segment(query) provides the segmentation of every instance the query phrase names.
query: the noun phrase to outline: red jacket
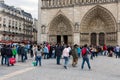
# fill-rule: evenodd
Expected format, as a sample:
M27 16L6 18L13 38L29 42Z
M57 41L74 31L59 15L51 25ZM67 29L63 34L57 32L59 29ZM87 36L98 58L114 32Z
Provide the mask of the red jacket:
M107 50L107 46L105 44L103 47L103 50Z

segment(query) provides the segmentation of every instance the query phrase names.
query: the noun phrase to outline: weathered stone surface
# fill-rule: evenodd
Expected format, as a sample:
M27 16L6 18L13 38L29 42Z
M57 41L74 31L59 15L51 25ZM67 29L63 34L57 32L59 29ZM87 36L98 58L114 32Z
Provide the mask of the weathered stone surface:
M41 9L41 26L44 25L46 26L46 32L48 39L47 41L49 42L51 38L50 39L51 34L52 36L56 36L56 40L54 37L55 40L52 40L57 42L57 35L62 35L60 36L67 35L72 35L73 38L71 43L75 44L76 43L82 45L83 45L83 43L91 44L91 35L92 33L96 33L96 36L99 36L95 39L97 40L95 44L96 45L106 44L109 45L114 45L119 44L120 41L117 40L120 40L117 33L118 29L118 25L120 18L120 9L119 11L120 4L119 2L111 1L111 2L101 4L100 2L96 2L95 4L91 3L86 3L79 5L76 3L72 6L65 7L67 6L67 4L66 2L66 6L58 7L60 6L52 7L45 7ZM64 22L66 26L65 30L68 30L66 31L62 30L62 28L60 28L62 32L56 30L59 30L58 25L62 22ZM81 37L81 33L88 33L88 35L89 36L85 37L89 39L84 41L84 39L80 39L86 36ZM103 38L105 39L101 39L104 41L100 41L99 33L104 33L105 36ZM46 38L40 38L42 39L37 39L40 41L46 41ZM80 36L76 35L73 34L77 32L79 32L79 35ZM78 23L80 24L76 26L76 23ZM113 35L111 36L107 35L109 34ZM80 38L75 38L76 36ZM70 42L69 40L66 42ZM106 2L109 1L107 0L106 0ZM41 36L43 35L42 33ZM79 1L75 1L77 2ZM103 43L100 43L101 42Z

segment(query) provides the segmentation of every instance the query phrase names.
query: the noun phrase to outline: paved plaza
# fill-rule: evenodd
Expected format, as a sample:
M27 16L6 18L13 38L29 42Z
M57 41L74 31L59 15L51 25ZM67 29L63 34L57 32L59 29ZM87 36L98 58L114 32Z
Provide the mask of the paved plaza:
M99 57L93 59L95 60L90 60L91 64L92 70L89 70L86 64L83 70L81 70L81 63L82 59L79 59L79 61L77 67L71 67L72 59L70 59L68 68L67 70L63 68L63 65L64 61L62 58L61 63L63 64L59 65L56 65L56 60L54 59L50 59L46 60L42 59L42 66L40 67L33 67L32 64L33 59L31 59L31 58L24 63L20 63L20 62L15 64L15 66L5 67L7 66L1 66L0 64L0 80L119 80L120 78L120 59L116 59L114 56L113 58L103 56L99 56Z

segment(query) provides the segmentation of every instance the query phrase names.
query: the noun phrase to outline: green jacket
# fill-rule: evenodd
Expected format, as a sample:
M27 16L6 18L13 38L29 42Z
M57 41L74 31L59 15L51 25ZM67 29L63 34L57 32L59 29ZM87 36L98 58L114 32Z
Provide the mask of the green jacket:
M16 49L12 49L12 54L15 55L17 54L17 50Z
M73 48L72 50L72 54L73 58L78 58L77 49L78 48Z

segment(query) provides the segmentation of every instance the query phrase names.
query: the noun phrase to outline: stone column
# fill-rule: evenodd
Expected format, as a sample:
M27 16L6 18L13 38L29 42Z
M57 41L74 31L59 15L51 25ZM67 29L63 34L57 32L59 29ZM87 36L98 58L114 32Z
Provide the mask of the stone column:
M38 26L37 30L38 28L37 39L37 43L41 43L41 10L42 4L41 0L39 0L38 3L38 24L37 28Z
M53 0L53 6L57 5L56 4L56 0Z
M45 6L44 0L42 0L42 7L46 7Z
M63 35L61 35L61 42L65 41L63 39Z
M66 0L65 3L65 5L69 5L69 0Z
M44 1L45 7L47 7L47 1Z
M66 0L62 3L66 6L67 0Z
M58 0L55 0L55 6L58 6L59 3Z
M62 7L63 5L63 0L60 0L61 4Z
M118 37L117 41L117 45L119 45L120 47L120 31L118 32L117 33L117 37Z
M51 0L48 1L49 5L50 7L51 5Z
M51 6L54 6L54 0L51 0Z
M118 23L118 27L117 31L118 29L117 34L117 43L120 47L120 23Z
M48 0L45 1L46 3L47 8L49 5L49 1Z
M99 33L96 33L96 36L97 40L96 38L97 42L96 40L97 44L96 44L98 47L99 43Z
M80 33L76 32L77 33L73 33L73 44L76 44L80 45Z

